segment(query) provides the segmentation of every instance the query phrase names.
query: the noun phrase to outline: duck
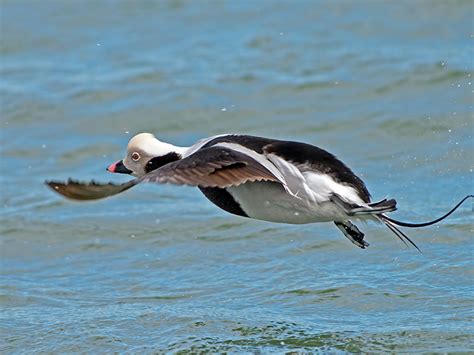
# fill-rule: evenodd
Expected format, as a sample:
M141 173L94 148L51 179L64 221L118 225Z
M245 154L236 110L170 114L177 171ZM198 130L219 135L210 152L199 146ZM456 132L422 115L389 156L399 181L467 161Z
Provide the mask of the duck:
M410 244L421 252L419 247L398 227L418 228L432 225L447 217L472 195L465 196L458 204L442 217L423 223L409 223L390 218L387 214L397 210L396 199L384 199L374 202L363 180L333 154L321 148L307 143L240 134L223 134L202 139L187 148L160 141L152 133L139 133L129 140L125 157L109 165L106 170L112 173L132 175L136 178L122 184L89 182L85 183L70 179L66 182L56 181L46 181L47 186L65 197L76 200L96 200L121 193L141 183L187 185L197 187L209 201L226 212L242 217L278 223L297 224L332 222L350 242L363 249L369 246L364 233L357 227L356 223L369 221L384 225L406 245Z

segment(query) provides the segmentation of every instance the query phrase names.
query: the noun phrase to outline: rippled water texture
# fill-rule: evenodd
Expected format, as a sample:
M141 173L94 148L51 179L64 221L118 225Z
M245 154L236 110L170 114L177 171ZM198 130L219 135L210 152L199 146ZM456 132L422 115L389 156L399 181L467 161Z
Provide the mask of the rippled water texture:
M128 138L145 130L177 145L187 145L212 134L238 132L311 142L335 153L365 179L374 199L396 197L400 210L392 215L407 221L424 221L441 214L473 189L472 44L472 1L378 1L374 2L322 1L277 2L269 1L30 1L6 0L1 2L0 81L1 105L1 167L0 258L1 352L159 352L186 351L271 352L304 351L357 352L473 351L473 229L471 202L439 226L406 231L424 252L407 249L386 230L376 225L361 226L371 246L363 251L350 244L332 224L290 226L253 221L226 214L205 200L197 189L171 186L142 186L114 198L93 203L68 202L45 188L43 180L68 178L125 181L128 177L108 175L104 167L123 156Z

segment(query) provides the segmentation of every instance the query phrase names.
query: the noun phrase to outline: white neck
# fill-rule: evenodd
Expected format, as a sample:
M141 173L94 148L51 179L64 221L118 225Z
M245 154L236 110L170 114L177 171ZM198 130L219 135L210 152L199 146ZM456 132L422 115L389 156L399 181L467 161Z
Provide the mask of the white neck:
M168 143L162 143L164 142L160 143L163 144L172 151L177 153L181 155L181 156L185 156L186 153L189 149L189 147L182 147L173 145Z
M155 140L148 142L148 144L147 145L143 147L150 156L162 156L171 152L175 152L181 155L182 156L184 156L187 151L188 151L189 147L181 147L177 146L164 142L155 139Z

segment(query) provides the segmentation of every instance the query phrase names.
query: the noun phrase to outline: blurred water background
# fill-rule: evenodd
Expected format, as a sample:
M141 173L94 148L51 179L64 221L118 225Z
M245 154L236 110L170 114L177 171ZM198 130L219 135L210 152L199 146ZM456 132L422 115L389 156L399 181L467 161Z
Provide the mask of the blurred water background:
M227 214L208 202L196 188L168 186L141 186L122 195L94 203L75 203L62 199L44 187L43 180L71 178L122 181L129 177L108 174L104 167L123 156L129 137L144 130L176 145L190 145L198 139L215 134L236 132L309 142L334 152L365 180L375 200L391 196L399 201L398 219L423 222L441 214L473 189L473 8L472 1L170 1L40 1L4 0L0 3L1 185L0 240L0 351L4 353L33 351L52 352L269 352L308 351L357 352L474 351L473 324L473 231L471 202L437 227L406 231L425 253L406 248L386 229L373 225L363 227L371 246L363 251L350 244L332 224L282 225L249 220Z

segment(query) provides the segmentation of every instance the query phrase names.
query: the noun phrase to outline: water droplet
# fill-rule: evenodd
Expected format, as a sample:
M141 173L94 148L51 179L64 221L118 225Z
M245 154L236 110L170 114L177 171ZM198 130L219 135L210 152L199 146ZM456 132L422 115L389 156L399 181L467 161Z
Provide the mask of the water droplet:
M300 213L298 212L294 212L294 213L295 216L299 216Z
M134 238L137 237L133 234L129 236L132 238Z
M126 132L125 130L125 134L129 134L129 133L128 129Z
M96 43L96 46L101 46L101 43Z
M227 112L227 108L223 107L225 108L221 108L221 111L225 112L226 110Z
M44 149L48 146L46 144L42 144L41 148Z
M285 342L283 341L280 342L281 345L285 345Z

